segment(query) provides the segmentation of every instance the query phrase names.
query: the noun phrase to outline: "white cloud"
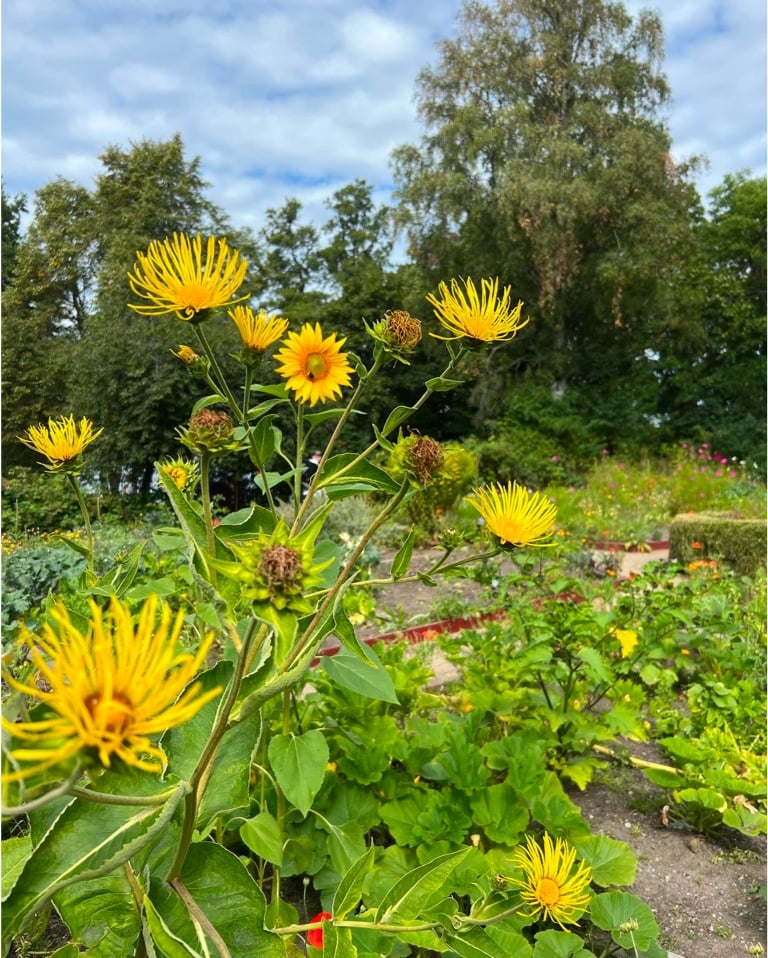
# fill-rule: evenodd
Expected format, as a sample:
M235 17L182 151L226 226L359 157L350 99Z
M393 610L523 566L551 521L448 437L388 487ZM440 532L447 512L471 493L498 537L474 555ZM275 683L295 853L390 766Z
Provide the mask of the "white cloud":
M266 210L297 196L308 217L321 223L327 216L325 204L335 190L359 177L373 184L379 201L388 200L391 186L390 154L398 144L418 141L421 132L413 101L417 72L436 57L434 41L452 35L461 0L418 3L409 0L297 0L131 0L16 0L3 6L3 176L8 192L29 194L59 174L90 185L100 169L98 157L108 145L126 146L143 138L166 139L180 132L189 157L200 155L203 176L212 183L211 196L237 223L259 228ZM712 165L698 182L704 194L726 174L749 166L757 176L765 172L765 8L759 0L676 0L663 5L668 54L665 65L674 98L669 118L675 159L704 152ZM627 6L635 14L644 4L631 0Z

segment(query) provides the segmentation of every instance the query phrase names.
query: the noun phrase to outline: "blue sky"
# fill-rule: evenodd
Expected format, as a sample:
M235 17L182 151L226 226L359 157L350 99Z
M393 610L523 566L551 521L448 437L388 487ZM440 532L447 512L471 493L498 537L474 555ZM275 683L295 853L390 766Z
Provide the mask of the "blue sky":
M374 185L377 202L389 202L392 186L389 158L395 145L418 142L421 132L413 99L418 69L436 59L435 41L453 34L459 0L90 0L2 0L2 175L7 192L29 194L59 175L90 186L100 167L98 156L108 144L124 147L145 138L161 140L180 132L189 158L200 155L203 175L211 184L209 195L237 225L259 229L267 207L280 207L289 196L301 200L307 218L319 224L327 218L325 203L334 191L360 177ZM766 152L766 12L764 0L665 0L661 5L628 0L630 13L648 6L662 13L668 50L664 66L674 97L668 118L675 160L703 153L710 163L696 181L702 197L728 173L746 169L764 176Z

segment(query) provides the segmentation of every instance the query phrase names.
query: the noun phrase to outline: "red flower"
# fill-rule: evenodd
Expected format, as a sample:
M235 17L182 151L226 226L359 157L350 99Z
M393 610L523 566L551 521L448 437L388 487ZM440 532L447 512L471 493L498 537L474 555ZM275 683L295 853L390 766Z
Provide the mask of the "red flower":
M702 547L701 543L695 540L692 544L692 548L695 550L700 550Z
M314 948L323 949L323 932L322 927L314 929L310 929L307 933L307 943ZM327 912L323 911L315 915L311 920L312 924L328 920L332 920L332 915Z

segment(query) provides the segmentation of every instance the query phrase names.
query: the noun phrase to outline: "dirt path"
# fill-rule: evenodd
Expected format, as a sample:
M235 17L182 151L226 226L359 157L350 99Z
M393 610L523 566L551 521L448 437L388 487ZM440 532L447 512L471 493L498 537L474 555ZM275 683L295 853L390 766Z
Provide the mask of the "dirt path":
M584 792L574 791L572 797L590 823L593 832L627 842L638 860L637 878L631 890L652 908L660 927L660 939L672 958L731 958L766 954L766 841L748 838L729 831L716 839L697 836L688 831L662 825L660 810L665 801L663 792L647 780L640 770L630 766L611 766L598 784L590 785ZM377 597L377 609L387 612L383 619L360 630L362 638L435 620L447 601L475 609L484 589L467 579L449 579L432 588L419 581L383 587ZM666 551L659 551L622 554L619 577L640 573L648 562L667 558ZM431 684L439 686L461 679L460 672L432 645L430 664L435 676ZM635 756L663 762L665 758L652 743L624 742ZM413 569L427 569L434 553L414 557ZM389 569L386 556L382 563L382 573Z

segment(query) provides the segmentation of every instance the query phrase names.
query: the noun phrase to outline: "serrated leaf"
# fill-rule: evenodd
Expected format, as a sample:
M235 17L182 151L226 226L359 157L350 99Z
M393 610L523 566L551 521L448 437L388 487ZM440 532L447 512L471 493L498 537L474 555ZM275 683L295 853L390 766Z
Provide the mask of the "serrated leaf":
M363 883L375 860L375 848L372 844L343 875L335 893L332 906L332 913L336 919L341 920L356 909L362 897Z
M288 800L305 816L308 812L322 783L329 758L328 746L324 735L320 730L312 729L300 735L275 735L270 739L268 747L268 757L277 782Z
M439 891L448 879L455 868L469 854L470 848L464 848L458 851L441 856L408 872L395 882L385 894L377 909L377 921L384 923L395 921L405 923L418 917L421 910Z
M73 883L106 875L124 863L165 829L188 788L181 782L163 805L134 806L74 801L65 808L31 854L3 908L3 932L12 938L19 934L29 917L38 910L59 890ZM168 785L152 777L113 772L98 779L99 790L116 794L135 794L148 796L168 791Z
M598 679L602 682L610 684L614 681L614 677L613 672L607 662L596 649L586 646L578 650L577 657L587 664Z

